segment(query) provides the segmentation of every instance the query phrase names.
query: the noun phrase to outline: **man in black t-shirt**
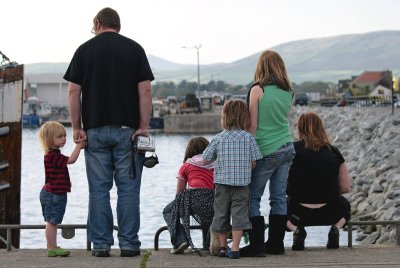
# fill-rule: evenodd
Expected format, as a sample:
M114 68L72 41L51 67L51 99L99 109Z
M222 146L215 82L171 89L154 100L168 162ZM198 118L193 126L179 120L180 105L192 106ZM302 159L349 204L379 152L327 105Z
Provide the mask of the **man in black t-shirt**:
M152 107L151 82L154 78L144 50L139 44L132 40L119 34L120 28L120 21L118 13L110 8L104 8L93 18L93 29L94 37L81 45L76 51L63 79L68 81L69 106L74 140L82 139L87 141L85 152L86 168L89 190L88 240L93 243L93 255L99 257L110 257L110 248L114 244L113 233L113 218L110 202L110 192L114 181L117 188L118 199L117 204L118 233L119 245L122 257L131 257L140 255L140 243L138 235L140 223L139 198L144 155L140 152L132 152L131 145L133 138L137 135L147 135Z

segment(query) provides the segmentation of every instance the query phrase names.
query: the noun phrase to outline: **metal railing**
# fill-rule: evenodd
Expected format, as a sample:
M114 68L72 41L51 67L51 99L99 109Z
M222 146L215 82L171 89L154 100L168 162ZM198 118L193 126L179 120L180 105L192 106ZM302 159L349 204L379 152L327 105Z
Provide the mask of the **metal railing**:
M320 105L326 107L339 106L362 107L391 107L395 102L390 95L374 96L370 96L364 95L366 96L358 96L346 97L345 99L338 97L324 98L319 101Z
M400 246L400 220L389 220L385 221L350 221L347 223L348 227L348 247L351 248L352 246L352 236L353 226L356 225L360 226L365 225L372 225L370 226L379 225L395 225L396 227L396 244ZM159 237L162 231L168 230L167 226L163 226L156 231L154 238L154 249L155 251L159 250ZM208 245L206 243L205 236L203 233L203 249L205 249L206 251ZM196 225L192 225L189 229L201 229L200 226ZM268 226L266 223L266 227Z
M11 251L12 245L12 230L31 229L29 230L36 229L45 229L47 225L40 224L42 225L27 225L9 224L1 225L0 223L0 229L5 229L7 230L7 234L6 241L7 251ZM87 225L83 224L61 224L56 227L61 230L62 237L66 239L70 239L74 237L75 235L75 229L87 229ZM91 243L88 239L87 242L87 248L86 246L87 251L91 251ZM113 225L113 230L118 231L118 226Z
M167 226L163 226L156 231L154 238L154 250L157 251L159 250L159 237L162 232L168 230L168 228ZM207 238L207 234L206 232L202 232L203 246L203 250L208 250L209 244L209 242ZM202 229L200 225L192 225L188 228L192 230L194 229L198 229L200 230Z
M395 225L396 227L396 244L400 246L400 220L389 220L385 221L350 221L347 223L348 227L348 247L352 247L352 234L353 228L352 230L353 225L363 226L364 225L372 225L370 226L379 225Z
M400 246L400 220L388 220L386 221L350 221L347 223L348 227L348 247L352 247L352 233L354 225L361 226L368 225L372 226L377 225L396 225L396 244ZM6 245L8 251L11 251L12 245L12 230L33 229L45 229L47 225L27 225L8 224L4 225L0 225L0 229L7 229ZM62 230L62 237L66 239L72 239L75 235L75 229L87 229L87 225L83 224L60 224L57 228ZM154 238L154 249L157 251L159 248L159 236L163 231L168 230L167 226L163 226L156 231ZM203 248L207 249L209 241L207 241L207 234L203 233ZM191 225L189 229L201 229L201 227L197 225ZM87 240L87 246L86 248L89 252L91 249L91 242ZM118 232L118 226L113 225L113 229Z

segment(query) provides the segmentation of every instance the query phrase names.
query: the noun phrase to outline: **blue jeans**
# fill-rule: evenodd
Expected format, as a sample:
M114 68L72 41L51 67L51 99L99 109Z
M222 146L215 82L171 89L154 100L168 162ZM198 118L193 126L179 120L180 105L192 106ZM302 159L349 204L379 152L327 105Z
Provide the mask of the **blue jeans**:
M258 160L255 168L252 172L250 187L250 218L252 217L261 216L260 207L261 198L264 192L267 182L270 181L269 187L270 189L269 197L271 210L270 215L287 215L287 201L286 197L287 181L290 167L295 154L294 146L291 142L279 148L278 150L273 153L263 157L262 159Z
M40 193L40 202L41 204L44 221L53 224L61 224L64 216L67 203L67 193L55 194L42 189Z
M94 250L100 249L107 250L114 244L113 233L113 217L110 202L110 190L112 189L114 180L117 188L117 210L119 248L127 250L138 250L141 244L139 240L138 233L140 225L140 194L141 178L143 166L144 154L132 151L132 137L134 130L131 128L112 126L106 126L99 128L91 129L87 131L88 141L88 145L85 151L86 170L87 174L89 189L88 240L92 242Z

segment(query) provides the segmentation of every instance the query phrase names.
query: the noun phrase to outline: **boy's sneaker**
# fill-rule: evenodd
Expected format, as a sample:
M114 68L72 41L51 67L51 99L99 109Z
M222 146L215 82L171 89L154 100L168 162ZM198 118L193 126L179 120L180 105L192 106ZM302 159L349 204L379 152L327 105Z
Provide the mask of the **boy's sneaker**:
M239 259L240 257L240 251L233 251L229 248L227 248L226 251L226 256L231 259Z
M177 248L175 248L171 249L171 254L183 254L185 250L189 247L189 243L185 241L186 242L181 243L179 247Z
M62 249L62 248L58 246L55 250L49 250L48 248L47 252L47 256L50 257L55 257L59 256L64 257L69 256L70 252L70 251Z
M106 250L98 249L96 250L92 250L92 256L99 257L110 257L110 250Z

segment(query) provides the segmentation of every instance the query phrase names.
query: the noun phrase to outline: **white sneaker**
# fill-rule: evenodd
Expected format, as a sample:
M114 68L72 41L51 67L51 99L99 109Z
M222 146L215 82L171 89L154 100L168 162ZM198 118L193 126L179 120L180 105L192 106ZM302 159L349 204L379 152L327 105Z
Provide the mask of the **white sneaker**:
M189 246L188 242L184 241L186 242L181 243L179 247L175 249L176 248L171 249L171 254L183 254L184 252Z

